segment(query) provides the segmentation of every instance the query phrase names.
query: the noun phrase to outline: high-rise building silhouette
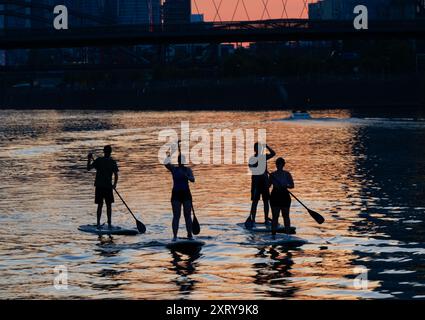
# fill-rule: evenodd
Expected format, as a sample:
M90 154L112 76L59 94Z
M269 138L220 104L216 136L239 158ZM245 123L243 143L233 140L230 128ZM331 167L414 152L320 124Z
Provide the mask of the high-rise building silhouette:
M159 24L161 20L160 17L161 7L160 0L117 0L117 20L119 24Z
M189 23L191 22L191 0L165 0L163 6L163 16L164 24L173 25Z
M365 0L361 1L355 0L322 0L309 5L309 19L334 20L351 20L355 18L354 9L357 5L363 5L367 7L369 16L369 19L388 20L416 19L418 7L423 0Z

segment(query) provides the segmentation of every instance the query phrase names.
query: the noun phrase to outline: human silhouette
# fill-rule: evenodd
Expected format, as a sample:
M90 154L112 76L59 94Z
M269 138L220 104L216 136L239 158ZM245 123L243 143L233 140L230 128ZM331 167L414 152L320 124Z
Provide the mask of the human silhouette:
M119 170L116 161L112 159L111 155L112 153L112 147L108 145L103 148L104 156L102 157L98 157L93 162L93 154L88 154L87 170L96 169L95 187L95 203L98 205L97 210L97 228L101 228L100 222L103 208L103 203L105 202L107 209L107 219L108 227L112 228L112 203L114 203L113 189L116 188L118 181L118 172ZM112 184L112 176L114 176L114 181Z
M184 165L186 161L184 155L181 154L180 147L180 141L179 146L178 165L173 165L171 162L171 154L168 152L164 163L165 167L169 170L173 178L173 186L171 200L173 215L172 225L173 231L173 241L177 241L178 230L182 206L184 215L188 239L192 239L192 219L191 215L192 205L192 197L189 185L189 182L195 183L195 179L192 170L188 167Z
M286 163L284 159L280 157L276 161L276 168L278 169L270 174L270 183L273 187L270 198L271 208L272 206L272 233L273 237L275 237L278 224L278 220L281 212L284 220L285 233L290 233L291 222L290 221L290 216L291 197L287 189L294 189L294 182L292 176L290 172L285 170L284 169Z
M269 201L270 197L269 188L269 174L267 170L267 161L275 156L277 154L266 144L257 143L254 144L254 156L251 157L249 161L249 167L251 171L252 176L251 181L251 197L252 203L250 212L252 221L255 223L257 208L260 198L262 198L264 205L264 215L265 223L267 224L271 222L269 218ZM270 153L263 153L267 149Z

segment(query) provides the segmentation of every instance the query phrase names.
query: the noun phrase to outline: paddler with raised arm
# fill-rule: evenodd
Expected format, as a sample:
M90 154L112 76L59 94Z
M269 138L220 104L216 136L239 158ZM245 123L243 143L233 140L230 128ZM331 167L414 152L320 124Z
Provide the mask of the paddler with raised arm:
M268 145L257 142L254 145L254 154L249 160L249 167L252 175L251 180L251 197L252 203L250 213L250 218L254 224L255 223L257 208L260 198L262 198L264 205L264 217L265 224L270 224L271 220L269 217L269 201L270 197L269 188L269 174L267 170L267 161L274 157L276 155L275 151L271 149ZM268 154L263 152L268 149Z
M164 163L165 167L169 170L172 175L173 181L173 186L171 198L171 201L173 213L172 227L173 231L173 241L177 241L177 238L182 207L185 221L188 239L193 239L192 232L192 219L191 215L192 205L192 197L189 185L189 182L195 183L195 179L191 168L185 166L186 162L184 155L181 155L180 142L179 140L178 145L179 155L178 153L177 165L172 163L172 154L168 151Z

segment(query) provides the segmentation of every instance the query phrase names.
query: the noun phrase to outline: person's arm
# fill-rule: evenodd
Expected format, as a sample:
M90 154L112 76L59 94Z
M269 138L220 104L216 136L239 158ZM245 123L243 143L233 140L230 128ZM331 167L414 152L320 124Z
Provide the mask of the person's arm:
M268 186L269 188L273 185L274 173L272 172L269 176L268 182Z
M258 161L256 157L252 156L251 158L250 156L249 162L248 164L249 168L256 168L258 165Z
M189 168L187 168L186 172L186 176L190 182L194 183L195 182L195 178L193 174L193 171Z
M170 152L167 152L166 157L164 160L164 165L171 173L173 169L173 165L171 163L171 156Z
M266 156L267 161L268 160L272 158L276 155L276 152L271 148L270 148L267 144L266 147L269 152Z
M294 189L295 185L294 184L293 178L291 174L291 173L288 172L287 174L288 176L288 182L287 189Z
M116 189L119 177L118 173L119 171L117 163L114 161L113 167L113 171L114 179L113 188Z
M177 150L175 146L175 144L171 145L171 152L167 150L166 157L164 160L164 166L172 173L174 166L171 162L171 157L178 149L179 154L181 154L181 150L180 145L181 141L179 139L177 142Z
M116 189L118 181L118 176L119 178L118 172L114 172L114 181L113 188Z
M91 153L88 155L87 166L87 171L89 171L94 168L94 161L92 164L93 156Z

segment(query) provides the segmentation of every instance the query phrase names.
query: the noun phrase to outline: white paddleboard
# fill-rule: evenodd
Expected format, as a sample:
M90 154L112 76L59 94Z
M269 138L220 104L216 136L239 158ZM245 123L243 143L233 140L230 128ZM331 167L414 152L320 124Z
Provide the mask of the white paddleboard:
M293 235L281 234L277 234L274 240L272 236L273 235L267 235L262 237L261 239L261 243L268 245L273 245L292 246L301 246L307 243L308 243L308 241L299 237Z
M166 244L166 248L177 251L188 251L198 249L205 245L205 242L198 240L194 240L196 239L191 240L184 238L180 238L175 241L171 241Z
M263 223L256 223L251 229L247 229L245 226L245 223L238 223L237 225L242 228L248 231L253 232L264 233L272 232L271 225L267 225ZM280 225L279 225L277 229L277 233L285 233L285 229L284 226ZM294 234L296 233L296 229L295 227L291 227L291 233L289 234Z
M128 235L128 236L140 234L139 233L137 229L128 229L117 226L113 226L109 229L108 227L103 225L99 230L96 225L82 225L78 227L78 230L89 233L100 235Z

